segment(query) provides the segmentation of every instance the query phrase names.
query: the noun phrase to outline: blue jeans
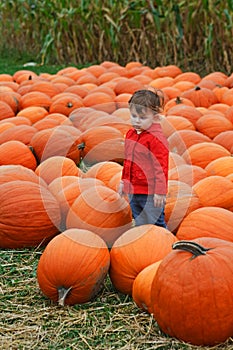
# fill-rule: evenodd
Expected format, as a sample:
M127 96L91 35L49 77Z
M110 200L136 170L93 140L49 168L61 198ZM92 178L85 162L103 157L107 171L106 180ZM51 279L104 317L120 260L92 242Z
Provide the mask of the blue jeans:
M153 195L139 194L129 194L128 197L129 197L130 205L132 212L133 217L135 221L135 225L138 226L146 224L152 224L166 228L167 228L167 226L165 220L164 206L162 207L156 207L154 206Z

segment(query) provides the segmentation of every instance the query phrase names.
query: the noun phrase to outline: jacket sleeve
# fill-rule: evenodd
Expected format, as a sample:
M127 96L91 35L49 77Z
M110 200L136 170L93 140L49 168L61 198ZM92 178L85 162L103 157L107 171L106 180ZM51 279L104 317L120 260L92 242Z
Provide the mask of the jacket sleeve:
M155 138L151 144L151 153L153 165L155 173L155 180L154 193L157 194L165 194L167 193L168 181L168 175L169 157L169 153L168 144L166 139L162 140Z

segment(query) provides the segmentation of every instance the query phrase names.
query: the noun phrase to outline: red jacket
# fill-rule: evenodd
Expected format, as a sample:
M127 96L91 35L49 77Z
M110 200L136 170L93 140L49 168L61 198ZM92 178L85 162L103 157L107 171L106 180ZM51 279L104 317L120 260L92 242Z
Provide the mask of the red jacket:
M126 193L143 194L167 194L169 153L168 142L162 131L161 125L154 122L150 128L138 134L135 129L131 129L127 132L125 142L125 156L122 175L122 179L124 183L123 191Z

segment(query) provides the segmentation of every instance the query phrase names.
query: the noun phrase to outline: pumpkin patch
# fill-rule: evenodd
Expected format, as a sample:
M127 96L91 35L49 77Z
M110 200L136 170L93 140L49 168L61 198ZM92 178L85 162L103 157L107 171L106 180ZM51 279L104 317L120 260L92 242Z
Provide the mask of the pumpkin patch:
M42 247L43 251L39 260L37 270L38 285L44 297L61 306L87 303L96 299L107 277L116 293L125 294L135 302L140 311L152 314L162 331L170 336L195 345L216 345L233 336L233 320L227 308L232 306L232 295L225 283L232 284L232 264L229 257L232 252L233 202L233 184L232 180L233 164L233 118L231 77L213 72L202 77L197 72L185 71L175 65L171 65L151 68L139 62L129 62L124 66L108 60L85 68L66 67L53 74L37 74L28 70L17 71L14 75L2 76L0 95L0 247L4 249L31 248ZM168 190L165 211L168 230L150 224L135 228L128 200L117 193L124 160L124 144L126 132L131 128L128 102L133 93L140 88L149 89L159 88L164 94L165 105L161 117L161 125L169 144L169 159ZM206 299L219 300L216 296L221 295L221 304L211 308ZM216 260L217 268L202 266L202 261L210 262L210 257ZM222 282L224 292L210 282L211 276ZM188 277L197 276L188 282L192 288L186 287L183 271ZM208 296L200 302L201 296L204 292ZM206 284L193 285L203 281L205 275ZM223 268L223 262L227 262L228 270ZM191 242L186 250L184 241ZM225 281L220 278L224 269ZM198 301L202 306L202 310L198 310ZM222 334L216 330L216 323ZM187 296L187 302L181 295Z

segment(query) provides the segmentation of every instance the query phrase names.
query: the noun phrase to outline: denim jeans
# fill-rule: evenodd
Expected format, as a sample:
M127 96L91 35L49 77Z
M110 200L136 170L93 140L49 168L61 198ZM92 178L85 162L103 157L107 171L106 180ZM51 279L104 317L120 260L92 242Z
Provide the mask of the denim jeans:
M135 225L138 226L146 224L152 224L166 228L167 228L167 226L165 220L164 206L162 207L156 207L154 206L153 195L139 194L129 194L128 197L129 197L130 205L132 212L133 217L135 221Z

